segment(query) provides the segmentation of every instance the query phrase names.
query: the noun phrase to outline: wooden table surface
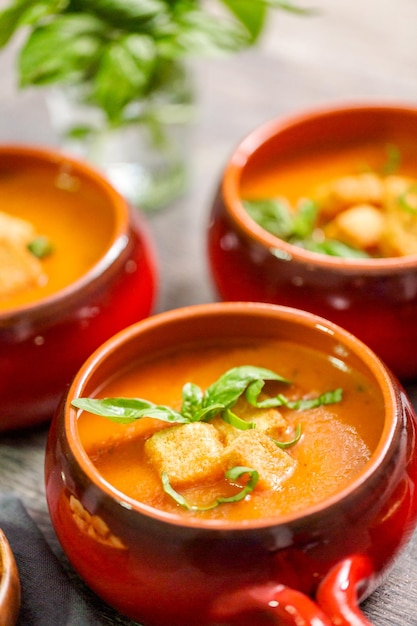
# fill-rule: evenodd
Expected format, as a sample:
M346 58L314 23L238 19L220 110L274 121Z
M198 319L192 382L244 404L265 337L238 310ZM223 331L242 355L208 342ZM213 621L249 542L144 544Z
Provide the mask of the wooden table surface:
M217 299L210 280L205 254L205 233L211 201L224 164L234 146L251 130L266 120L312 106L343 101L391 101L417 104L417 1L409 0L316 0L315 5L322 12L314 17L295 17L280 12L275 14L260 46L232 58L198 62L195 66L198 98L198 119L192 131L190 150L191 182L187 194L163 210L147 216L159 257L160 287L155 312ZM47 424L37 430L0 436L0 493L13 493L18 495L67 569L49 521L43 485L43 463ZM13 49L0 54L0 75L2 79L0 98L0 140L56 145L56 139L50 126L42 92L31 90L19 93L15 90L13 68L14 55ZM364 604L364 611L375 626L417 626L417 534L382 585ZM97 612L99 624L131 624L92 596ZM417 385L406 388L417 407ZM74 582L84 588L75 575Z

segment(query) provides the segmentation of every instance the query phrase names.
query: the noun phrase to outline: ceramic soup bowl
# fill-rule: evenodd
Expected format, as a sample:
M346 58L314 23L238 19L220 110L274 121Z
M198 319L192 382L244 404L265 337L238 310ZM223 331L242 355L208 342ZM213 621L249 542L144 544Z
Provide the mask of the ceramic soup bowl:
M14 626L18 618L20 607L21 592L19 575L13 553L6 537L0 528L0 622L1 626Z
M417 107L403 105L354 104L324 107L273 120L254 130L236 148L225 166L221 182L213 204L208 231L208 256L214 283L222 299L270 302L307 310L331 320L352 332L371 347L401 379L414 379L417 375L417 205L415 201L417 118ZM364 248L364 254L353 256L335 256L335 239ZM319 211L324 226L313 230L309 242L304 231L308 224L312 203ZM304 217L302 222L288 222L288 206ZM320 252L326 244L328 254Z
M123 330L100 347L78 371L51 424L45 458L46 495L52 523L63 548L76 571L101 598L122 613L147 626L260 626L285 623L291 626L370 625L357 605L377 587L415 528L417 511L415 435L417 417L397 380L369 348L345 330L311 313L264 303L215 303L188 307L158 314ZM268 397L285 402L280 408L262 408L258 399L249 411L244 395L233 396L243 372L264 367L287 380L265 382ZM78 404L86 401L96 405L112 404L116 415L127 417L145 400L144 418L128 423L116 423ZM154 416L169 407L179 410L182 392L185 404L179 415L194 415L177 424L164 423ZM256 391L250 374L238 393ZM342 389L342 399L332 397L336 389ZM209 416L206 409L214 403L217 407ZM205 472L200 475L199 459ZM296 404L301 397L308 403Z
M2 145L0 149L0 371L0 430L20 429L50 419L66 386L82 363L103 341L124 327L147 316L152 309L156 285L155 255L150 237L138 213L132 214L125 201L101 175L87 165L51 149L22 146Z

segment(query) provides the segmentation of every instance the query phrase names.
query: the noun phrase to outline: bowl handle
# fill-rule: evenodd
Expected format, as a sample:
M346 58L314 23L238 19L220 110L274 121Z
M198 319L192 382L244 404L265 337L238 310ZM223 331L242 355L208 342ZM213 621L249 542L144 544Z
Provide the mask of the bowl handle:
M367 582L373 573L372 565L369 559L362 555L354 555L341 561L334 566L325 577L319 586L315 601L306 594L281 584L271 583L240 589L230 594L221 596L212 606L211 615L217 621L236 619L238 615L246 612L259 610L268 614L277 625L284 626L373 626L358 609L358 588Z
M358 604L358 590L370 580L374 572L370 559L364 555L359 554L343 559L332 568L319 585L316 595L317 603L330 618L332 624L343 626L372 626L359 609Z
M332 626L332 622L322 610L310 597L303 593L281 584L268 583L258 586L252 586L238 590L230 594L221 596L212 606L211 617L217 622L228 621L243 613L259 610L270 615L273 621L280 626Z

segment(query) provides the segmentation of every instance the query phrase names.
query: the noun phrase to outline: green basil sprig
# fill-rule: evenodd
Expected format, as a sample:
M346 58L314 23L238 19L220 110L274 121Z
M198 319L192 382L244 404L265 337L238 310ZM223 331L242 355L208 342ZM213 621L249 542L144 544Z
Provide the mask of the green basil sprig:
M252 219L265 230L289 243L302 247L312 252L346 258L369 258L368 254L363 251L338 240L331 239L317 240L313 234L318 225L317 221L318 215L318 208L316 203L310 199L301 199L295 212L282 200L276 197L276 199L244 200L243 205Z
M342 398L342 388L326 392L314 398L291 400L281 393L273 397L258 399L267 380L289 385L289 380L268 369L247 365L229 369L204 391L196 384L188 382L182 387L182 401L181 410L177 411L168 406L155 404L140 398L76 398L70 403L76 408L108 418L116 423L128 423L146 417L154 418L173 424L185 424L200 421L208 421L217 415L221 416L224 421L241 430L255 428L256 424L241 418L231 409L243 395L249 404L259 409L282 406L295 410L305 410L328 404L339 402ZM228 497L217 497L214 502L202 507L188 503L186 499L171 486L168 475L163 471L161 478L164 491L180 505L189 510L198 511L210 510L224 503L236 502L242 499L255 488L260 476L255 469L241 466L228 469L225 475L228 480L234 481L244 474L249 474L249 479L245 486L235 495ZM297 443L301 436L301 425L298 423L293 440L283 442L272 439L278 447L285 449Z
M86 398L76 398L70 403L75 407L91 413L106 417L117 423L129 423L145 417L149 417L172 423L181 424L202 421L208 421L219 414L225 421L240 429L254 428L254 424L241 419L230 410L243 394L251 405L257 408L264 408L284 406L296 410L305 410L326 404L339 402L342 397L342 388L326 392L317 397L290 401L282 394L262 400L258 399L266 381L274 381L288 385L291 381L268 369L247 365L229 369L204 391L199 386L189 382L183 386L181 411L177 411L168 406L155 404L141 398L106 398L102 399Z
M231 408L252 382L269 380L281 382L288 384L289 382L281 376L268 369L251 366L240 366L229 370L203 392L198 386L192 383L186 383L182 390L182 405L180 411L176 411L170 407L156 404L140 398L108 398L102 399L80 398L72 400L73 406L95 414L103 416L120 423L128 423L144 417L152 417L163 421L175 423L187 423L201 421L207 421Z
M53 246L49 238L45 236L41 235L31 240L27 245L28 250L35 256L40 259L44 258L50 255L53 251Z
M226 471L225 475L228 480L234 481L245 474L249 474L249 479L245 486L235 495L227 497L217 497L213 503L205 506L201 506L189 504L187 500L171 486L167 473L163 471L161 478L164 491L175 500L175 502L188 510L197 511L207 511L217 507L221 504L237 502L243 499L254 490L259 478L259 473L255 470L251 468L243 466L235 466Z
M16 33L22 30L25 37L19 50L17 68L21 87L61 83L82 85L87 93L87 102L100 107L111 126L124 122L129 104L140 101L164 88L166 92L170 92L180 64L186 59L233 53L253 45L262 33L270 10L283 10L301 15L310 15L312 10L299 7L289 0L217 0L219 11L214 11L198 0L3 0L0 12L0 48L6 46Z

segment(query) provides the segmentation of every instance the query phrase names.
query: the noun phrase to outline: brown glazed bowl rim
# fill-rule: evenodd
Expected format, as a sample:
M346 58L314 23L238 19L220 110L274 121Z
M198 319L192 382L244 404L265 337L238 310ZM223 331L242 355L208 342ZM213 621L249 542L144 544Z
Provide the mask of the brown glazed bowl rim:
M20 322L25 317L38 316L51 307L62 306L93 283L112 265L126 245L127 234L129 221L129 208L126 201L98 169L91 165L58 149L44 146L36 146L28 144L6 144L0 143L0 156L8 154L26 159L33 159L52 166L61 164L68 165L71 173L75 175L79 174L93 182L109 199L109 206L113 207L114 221L113 232L107 248L98 260L91 266L87 272L75 281L56 292L34 302L0 311L0 322L5 321L7 322L18 317Z
M64 407L64 433L71 453L81 471L94 486L108 497L130 510L171 525L223 531L275 527L319 515L325 511L354 495L368 483L382 467L389 456L399 424L399 399L396 393L395 380L379 358L364 344L354 336L337 325L309 312L273 304L245 302L222 302L186 306L153 315L121 331L108 340L91 355L76 374L66 396ZM268 316L304 326L313 332L329 334L345 346L362 361L374 377L381 392L385 409L384 425L380 440L370 459L359 474L343 489L315 505L296 513L246 522L234 522L218 520L204 520L190 519L162 511L141 503L115 488L102 477L84 450L77 428L77 409L70 406L71 398L82 396L82 391L93 374L96 367L105 362L108 357L142 333L153 332L162 326L191 320L231 316L240 317L253 315Z
M251 157L269 140L282 133L302 125L314 125L317 120L328 119L340 117L342 121L352 115L363 113L370 114L375 113L387 116L404 114L415 116L417 122L417 107L411 104L371 102L367 101L318 106L269 120L248 134L236 147L225 166L221 183L221 188L226 210L232 219L249 238L270 249L274 255L285 260L293 259L299 262L322 267L333 271L378 273L387 271L392 273L417 267L417 254L395 257L363 259L357 258L343 258L312 252L287 242L268 232L260 226L252 219L244 208L239 193L240 183L244 169Z

